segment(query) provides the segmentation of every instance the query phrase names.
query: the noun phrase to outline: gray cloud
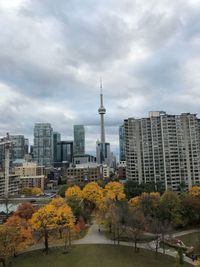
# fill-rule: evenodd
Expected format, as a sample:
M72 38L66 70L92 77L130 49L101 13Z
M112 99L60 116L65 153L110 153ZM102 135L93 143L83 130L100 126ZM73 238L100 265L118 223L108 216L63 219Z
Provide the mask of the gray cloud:
M118 127L126 117L135 117L146 116L149 110L165 110L170 113L191 112L199 113L200 101L199 85L200 49L200 2L193 0L164 1L150 0L124 0L96 1L88 0L84 1L76 0L61 1L47 0L17 0L16 2L8 0L0 4L0 113L4 115L0 119L0 135L4 135L8 130L12 133L23 133L31 139L34 123L41 121L51 122L54 129L61 132L64 138L72 139L72 126L76 123L82 123L86 124L87 147L90 152L95 150L95 143L99 136L99 119L97 111L99 104L99 77L103 76L105 100L105 105L107 109L106 120L107 140L111 142L114 151L118 151Z

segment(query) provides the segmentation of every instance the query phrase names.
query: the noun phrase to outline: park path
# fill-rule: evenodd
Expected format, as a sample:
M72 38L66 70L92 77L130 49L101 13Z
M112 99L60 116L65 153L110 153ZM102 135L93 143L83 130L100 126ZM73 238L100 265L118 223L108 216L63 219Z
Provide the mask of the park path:
M189 234L199 232L199 229L193 229L189 230L186 230L178 232L173 233L173 236L176 237L177 237Z
M113 244L113 241L109 239L107 239L102 231L99 231L100 228L99 227L96 223L93 223L89 229L87 235L81 239L73 241L73 244Z
M115 242L107 238L103 232L104 231L99 231L99 227L94 221L93 223L89 229L87 235L81 239L73 241L73 244L77 245L84 244L104 244L111 245ZM155 251L155 245L154 241L150 241L152 242L140 243L137 244L138 248L146 249L147 250ZM173 251L169 249L166 249L164 254L162 248L159 248L158 251L159 253L174 257L176 257L177 253L176 251ZM31 251L44 248L44 246L41 242L28 248L26 251ZM199 231L197 230L188 230L186 231L178 232L173 234L174 237L176 237L187 234ZM119 245L131 247L133 244L129 242L124 242L120 241ZM190 264L195 266L194 262L188 257L184 256L184 261L190 263ZM55 245L49 245L51 246L49 247L55 247ZM63 246L63 244L59 244L61 245L56 245L57 246Z
M83 239L77 240L74 241L73 244L114 244L114 242L106 237L102 231L99 231L99 226L94 222L90 228L89 229L87 234ZM155 251L155 245L154 241L150 241L152 242L139 243L136 245L140 248L148 250ZM162 248L159 248L158 251L159 253L174 257L176 257L177 253L176 251L173 251L169 249L166 249L164 254ZM174 233L173 236L176 237L195 232L199 231L197 230L186 230L188 231L183 231ZM133 246L133 244L129 242L123 242L121 240L119 245L126 246ZM184 258L185 262L187 262L195 266L194 262L188 257L185 256Z

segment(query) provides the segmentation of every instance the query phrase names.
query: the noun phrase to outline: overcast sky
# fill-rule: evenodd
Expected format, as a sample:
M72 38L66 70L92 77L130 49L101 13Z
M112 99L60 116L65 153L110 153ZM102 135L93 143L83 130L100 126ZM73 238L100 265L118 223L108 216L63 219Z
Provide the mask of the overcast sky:
M125 118L147 116L149 110L164 110L170 113L192 112L200 114L200 0L62 0L0 0L0 137L8 131L12 134L23 134L32 140L34 122L50 122L54 130L61 132L63 139L72 139L73 124L85 124L86 130L87 152L95 151L95 143L99 136L99 117L97 112L99 105L99 76L103 77L104 98L107 111L106 118L106 139L111 142L112 150L118 151L118 127Z

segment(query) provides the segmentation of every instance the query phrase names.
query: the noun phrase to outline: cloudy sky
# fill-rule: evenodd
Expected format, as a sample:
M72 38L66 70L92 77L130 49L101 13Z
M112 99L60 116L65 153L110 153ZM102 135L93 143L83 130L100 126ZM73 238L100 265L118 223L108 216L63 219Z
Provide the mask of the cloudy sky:
M164 110L170 113L193 112L200 114L200 0L89 0L0 0L0 137L8 131L13 134L23 134L30 138L32 143L33 128L34 122L50 122L55 130L61 132L64 139L72 139L72 129L74 124L82 124L86 125L87 152L95 151L95 143L99 135L99 117L97 111L99 104L99 76L103 77L105 104L107 109L106 120L107 141L111 141L113 151L118 151L118 127L125 118L147 116L149 110Z

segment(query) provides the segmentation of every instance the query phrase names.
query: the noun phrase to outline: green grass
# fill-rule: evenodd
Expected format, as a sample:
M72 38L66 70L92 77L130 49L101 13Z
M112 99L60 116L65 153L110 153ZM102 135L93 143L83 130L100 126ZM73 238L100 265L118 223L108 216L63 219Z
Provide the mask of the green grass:
M42 253L42 251L36 251L23 254L19 256L15 259L13 261L12 267L172 267L174 263L175 259L171 257L159 254L157 259L155 259L155 254L150 251L142 250L138 253L134 252L133 248L121 246L107 245L81 245L77 246L74 246L68 254L63 254L63 249L53 249L47 256ZM187 264L181 265L185 267L190 267L191 265Z
M200 232L195 232L197 233L193 233L185 235L178 237L178 239L182 240L186 246L192 246L194 247L196 251L200 253Z

